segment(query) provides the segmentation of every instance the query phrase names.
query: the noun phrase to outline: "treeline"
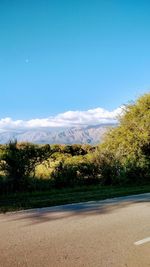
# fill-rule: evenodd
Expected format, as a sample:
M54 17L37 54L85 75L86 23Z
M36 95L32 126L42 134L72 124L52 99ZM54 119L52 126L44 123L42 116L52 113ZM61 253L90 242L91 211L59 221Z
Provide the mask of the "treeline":
M0 169L1 173L0 184L0 191L2 192L31 190L47 190L51 188L58 188L78 186L94 184L111 185L140 184L150 183L150 94L147 94L139 98L135 103L124 106L123 113L119 119L120 122L118 127L114 128L107 133L102 144L98 146L82 145L35 145L27 143L17 143L17 141L11 141L10 143L0 147Z
M73 144L75 145L37 145L30 143L18 143L17 140L11 140L8 144L4 145L0 145L0 192L6 192L36 190L45 190L49 189L53 187L68 186L72 184L70 183L66 184L66 177L64 177L64 184L61 177L59 182L57 172L67 161L72 160L72 159L76 161L75 165L79 165L80 159L84 160L87 155L94 152L97 148L94 146ZM42 173L38 171L38 167L42 168ZM63 169L62 171L62 177L63 175ZM70 181L73 179L70 177ZM70 163L68 162L68 166Z

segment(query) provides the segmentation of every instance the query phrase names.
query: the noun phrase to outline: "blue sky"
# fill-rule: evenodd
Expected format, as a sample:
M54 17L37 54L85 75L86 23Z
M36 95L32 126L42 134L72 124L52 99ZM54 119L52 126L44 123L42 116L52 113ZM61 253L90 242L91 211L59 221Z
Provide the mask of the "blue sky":
M91 110L97 108L103 108L109 111L113 111L123 104L135 99L142 94L150 91L150 1L143 0L139 1L129 0L57 0L0 0L0 95L1 99L0 110L0 119L9 117L15 120L29 120L37 118L45 118L69 111L82 111Z

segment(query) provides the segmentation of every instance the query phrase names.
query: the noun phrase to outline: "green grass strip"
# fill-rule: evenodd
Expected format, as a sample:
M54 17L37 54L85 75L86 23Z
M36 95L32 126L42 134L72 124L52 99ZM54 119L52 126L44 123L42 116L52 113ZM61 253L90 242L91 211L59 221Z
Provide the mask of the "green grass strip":
M114 186L84 186L80 187L55 190L35 192L19 193L3 195L0 196L0 212L14 211L19 210L45 207L66 204L71 203L75 203L88 201L101 200L114 197L125 196L134 194L138 194L150 192L150 184L147 185L139 186L118 187Z

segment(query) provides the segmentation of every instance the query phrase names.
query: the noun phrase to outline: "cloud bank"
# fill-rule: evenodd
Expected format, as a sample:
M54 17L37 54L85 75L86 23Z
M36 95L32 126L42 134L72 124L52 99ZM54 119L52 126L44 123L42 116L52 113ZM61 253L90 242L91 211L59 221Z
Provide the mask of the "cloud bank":
M66 111L68 112L58 114L58 115L40 119L39 118L35 119L27 120L13 120L13 119L9 117L0 119L0 129L1 131L5 130L14 129L18 130L21 129L32 129L48 127L71 127L93 125L105 123L116 123L117 121L118 116L120 116L122 112L122 107L121 107L112 111L108 111L102 108L98 108L92 109L85 111Z

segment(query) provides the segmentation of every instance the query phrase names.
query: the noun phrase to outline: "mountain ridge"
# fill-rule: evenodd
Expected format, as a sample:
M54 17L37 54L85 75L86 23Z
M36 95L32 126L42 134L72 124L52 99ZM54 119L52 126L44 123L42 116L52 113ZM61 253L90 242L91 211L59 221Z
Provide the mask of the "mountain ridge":
M74 143L83 144L87 143L92 144L96 144L101 142L103 137L107 130L111 128L111 127L115 127L116 124L108 123L104 124L102 124L76 127L50 128L25 129L21 129L17 130L13 129L7 130L0 132L0 143L3 144L7 143L11 140L16 139L20 142L31 142L37 144L76 144Z

